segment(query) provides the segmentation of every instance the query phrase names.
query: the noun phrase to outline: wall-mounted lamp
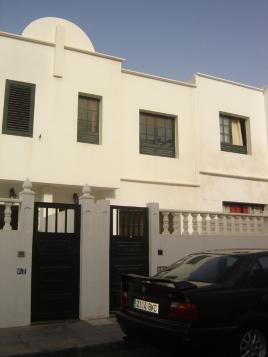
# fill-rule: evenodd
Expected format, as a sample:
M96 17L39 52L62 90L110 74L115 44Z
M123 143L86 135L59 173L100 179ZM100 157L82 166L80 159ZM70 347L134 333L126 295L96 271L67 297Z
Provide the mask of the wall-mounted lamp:
M15 199L16 197L17 199L17 195L14 188L13 187L9 189L9 198Z
M73 193L73 200L74 204L78 204L79 202L79 198L77 193Z

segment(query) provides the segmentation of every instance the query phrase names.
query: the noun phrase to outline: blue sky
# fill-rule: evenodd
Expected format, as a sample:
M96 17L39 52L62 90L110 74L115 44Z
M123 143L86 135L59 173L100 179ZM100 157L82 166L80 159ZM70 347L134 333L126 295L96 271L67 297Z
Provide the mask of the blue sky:
M194 72L201 72L255 86L268 85L268 0L72 0L0 0L0 31L10 32L20 34L27 24L40 17L52 16L64 18L75 23L87 33L94 45L97 51L125 58L124 68L181 80L189 79Z

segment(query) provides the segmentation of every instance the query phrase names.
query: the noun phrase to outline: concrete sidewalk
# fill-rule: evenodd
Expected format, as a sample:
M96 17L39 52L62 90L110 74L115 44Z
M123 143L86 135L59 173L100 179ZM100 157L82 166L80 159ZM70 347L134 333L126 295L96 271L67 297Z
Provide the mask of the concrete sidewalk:
M5 328L0 329L0 357L13 357L18 356L31 357L36 356L40 357L65 356L81 356L89 351L106 350L113 348L119 348L123 341L124 334L120 329L115 319L115 318L84 321L77 320L35 325L25 327Z

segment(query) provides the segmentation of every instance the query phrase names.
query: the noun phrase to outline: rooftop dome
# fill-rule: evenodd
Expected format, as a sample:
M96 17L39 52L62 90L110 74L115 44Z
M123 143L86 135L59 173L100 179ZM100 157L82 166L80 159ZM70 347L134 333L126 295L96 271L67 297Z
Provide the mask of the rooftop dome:
M65 46L67 46L90 51L95 51L94 47L91 41L84 31L79 28L78 26L67 20L59 18L51 17L46 17L44 18L40 18L32 22L23 30L22 35L26 37L31 38L38 40L55 43L56 26L60 25L63 26L65 31Z

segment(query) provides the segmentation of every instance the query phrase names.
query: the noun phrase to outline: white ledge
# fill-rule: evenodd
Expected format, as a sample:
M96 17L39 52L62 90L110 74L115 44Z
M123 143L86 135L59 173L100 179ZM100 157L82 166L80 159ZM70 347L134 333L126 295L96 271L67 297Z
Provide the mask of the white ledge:
M134 71L126 69L122 69L122 73L146 78L165 82L170 83L177 85L185 86L193 88L196 88L196 85L191 83L180 81L164 77L153 75L148 74L141 72Z
M26 42L30 42L47 46L54 47L55 47L55 45L54 43L40 40L26 37L20 35L8 33L6 32L1 32L0 30L0 36L10 38L15 39Z
M85 50L68 46L64 46L65 49L68 50L82 53L94 56L99 57L116 61L121 62L125 61L125 59L123 58L109 55L97 52L89 51L90 50Z
M256 87L244 84L230 80L225 79L218 77L216 77L209 75L197 72L195 75L198 76L213 80L214 80L226 83L250 89L262 92L265 90L262 88Z
M44 41L37 39L30 38L19 35L4 32L0 32L0 36L15 39L22 41L34 43L52 47L55 47L55 43ZM102 53L85 50L69 46L64 46L65 49L68 50L82 53L92 55L98 57L104 58L116 61L123 62L125 59L119 57L108 55Z
M200 174L203 175L215 176L220 177L224 177L237 179L248 180L255 181L259 181L268 182L268 178L257 177L247 176L238 175L228 174L223 173L215 172L199 171Z
M148 184L162 185L171 186L175 186L192 187L200 187L200 185L199 184L187 183L173 182L159 181L151 180L139 179L125 178L121 178L120 181L126 182L130 182Z

